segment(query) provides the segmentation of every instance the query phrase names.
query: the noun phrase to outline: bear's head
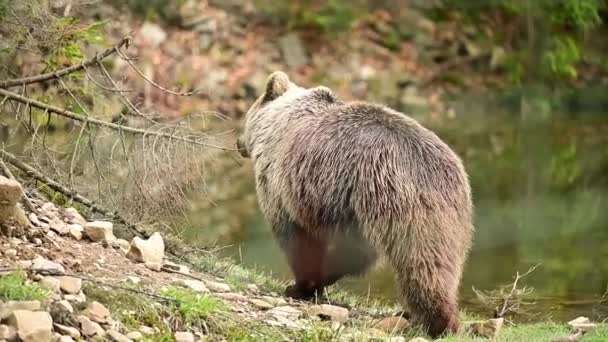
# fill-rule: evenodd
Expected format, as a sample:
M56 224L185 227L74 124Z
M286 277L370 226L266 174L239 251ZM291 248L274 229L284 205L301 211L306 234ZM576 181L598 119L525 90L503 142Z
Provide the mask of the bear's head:
M290 91L298 89L302 89L290 81L289 77L283 72L279 71L275 71L267 79L264 93L255 101L246 114L246 120L249 120L253 116L268 103L276 99ZM243 133L238 139L236 143L239 153L245 158L249 157L249 151L248 151L245 143L246 139Z

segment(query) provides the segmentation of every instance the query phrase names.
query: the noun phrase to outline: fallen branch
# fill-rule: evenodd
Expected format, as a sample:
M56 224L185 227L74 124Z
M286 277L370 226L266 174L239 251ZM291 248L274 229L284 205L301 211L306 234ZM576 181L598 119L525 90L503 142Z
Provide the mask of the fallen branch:
M3 81L0 81L0 88L6 88L18 86L23 86L29 84L48 81L52 79L56 79L80 70L86 68L87 66L94 65L111 55L115 53L124 46L127 47L130 45L131 39L130 37L124 37L119 43L97 55L92 58L75 65L59 70L39 75Z
M236 149L229 148L201 142L197 140L162 132L153 131L126 126L93 118L89 117L70 111L66 109L50 105L0 88L0 96L5 96L8 100L12 100L21 103L56 114L87 124L87 123L109 128L116 131L123 132L127 132L147 136L156 136L176 141L181 141L186 143L229 151L236 151Z
M512 284L501 287L500 289L485 293L473 287L473 290L481 302L485 305L493 307L494 314L494 318L499 318L504 317L510 313L523 314L522 306L535 304L524 299L533 292L533 288L524 287L518 287L519 281L534 271L540 264L537 264L529 269L529 270L521 275L518 271Z
M6 161L29 176L47 185L47 186L55 191L59 192L71 199L88 207L94 212L99 213L124 225L136 235L142 237L148 237L149 235L142 229L130 223L118 213L109 210L89 199L81 195L46 176L31 166L21 161L17 157L1 148L0 150L0 158Z

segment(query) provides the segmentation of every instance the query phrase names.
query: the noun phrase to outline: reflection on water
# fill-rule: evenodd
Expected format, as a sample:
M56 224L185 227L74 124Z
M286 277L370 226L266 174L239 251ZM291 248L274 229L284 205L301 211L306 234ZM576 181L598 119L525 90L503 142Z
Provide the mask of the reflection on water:
M461 297L464 308L471 311L481 311L471 287L489 291L510 282L517 271L524 272L536 264L542 264L527 279L525 284L534 288L537 303L532 310L557 319L568 319L580 314L606 317L608 308L597 303L608 286L608 140L608 115L553 115L528 118L518 113L491 114L471 111L456 120L432 128L464 158L471 179L476 209L476 232L474 246L462 280ZM245 263L265 269L281 277L289 278L290 274L284 259L272 239L268 228L258 214L236 233L220 241L234 245L226 253ZM366 295L395 301L395 292L391 270L381 266L364 278L343 280L338 285ZM208 241L208 232L199 229L189 232L192 236ZM249 193L254 190L251 183L244 191ZM247 169L248 177L252 177L251 170Z

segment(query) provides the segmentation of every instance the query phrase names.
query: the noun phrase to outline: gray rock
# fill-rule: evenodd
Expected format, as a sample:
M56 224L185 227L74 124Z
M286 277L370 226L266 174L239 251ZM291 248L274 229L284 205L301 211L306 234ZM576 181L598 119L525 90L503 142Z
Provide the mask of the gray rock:
M36 214L34 213L30 213L28 216L28 218L33 225L36 226L40 226L41 223L38 218Z
M8 258L13 258L17 256L17 250L12 248L4 251L4 256Z
M132 331L134 332L130 332L125 336L135 341L143 340L144 337L142 333L138 331Z
M386 317L377 322L372 325L372 328L377 329L384 332L391 333L398 332L403 330L409 327L409 323L407 319L399 316L394 317Z
M50 342L52 335L52 320L50 315L48 312L42 311L16 310L9 317L7 321L9 325L16 329L19 339L23 342Z
M261 299L253 298L249 300L255 307L259 309L264 310L272 309L274 306L266 301Z
M106 335L109 339L110 341L117 342L131 342L132 340L126 336L113 329L109 329L111 330L106 331Z
M84 230L84 227L80 224L70 224L66 226L69 230L69 236L78 241L82 239Z
M99 323L105 323L110 316L110 311L103 305L96 301L92 301L83 312L83 316L84 315L93 321Z
M46 271L55 274L60 275L65 273L65 269L62 265L52 261L46 259L42 257L36 257L32 262L32 269L38 271Z
M17 332L15 328L11 326L8 326L3 324L1 325L0 326L0 340L13 341L17 338Z
M174 337L176 342L194 342L194 335L190 332L175 332Z
M40 301L9 301L5 302L0 302L0 321L3 321L9 318L14 311L22 310L31 311L37 311L41 309L41 305Z
M162 236L157 232L150 236L146 241L138 237L133 238L126 256L130 259L136 262L153 263L158 263L162 268L162 260L164 256L164 242Z
M65 209L65 211L64 215L68 222L72 224L78 224L82 226L86 225L87 222L82 216L75 208L71 207Z
M78 339L81 337L80 331L76 328L63 325L55 323L54 325L55 331L63 335L67 335L71 337L71 338Z
M326 304L319 305L315 305L311 306L308 310L308 314L312 316L316 316L321 318L339 322L344 323L348 321L349 315L349 310L345 308L337 306Z
M48 276L50 277L44 277L40 280L39 284L44 287L48 289L54 293L59 293L61 289L59 279L52 277Z
M150 43L153 47L157 47L159 45L167 39L167 34L159 25L149 22L145 22L140 29L140 33L145 40Z
M210 291L213 292L230 292L231 290L230 286L228 284L212 281L205 281L205 284Z
M309 63L309 59L303 44L298 34L293 32L285 35L279 38L278 43L284 59L286 63L289 68L296 69Z
M70 231L67 224L58 218L54 217L49 223L49 228L53 231L60 235L67 235Z
M202 281L186 279L186 280L182 279L178 279L176 282L177 285L185 287L197 292L202 292L206 293L210 291L209 290Z
M60 276L62 277L58 277L58 278L60 282L60 288L64 293L71 294L78 294L80 291L82 287L82 280L79 278L72 277L68 276Z
M105 337L105 330L97 323L92 321L86 316L81 315L76 318L80 325L80 329L83 335L87 337Z
M115 239L113 233L113 223L106 221L95 221L93 222L88 222L84 227L84 231L87 237L93 242L108 241Z

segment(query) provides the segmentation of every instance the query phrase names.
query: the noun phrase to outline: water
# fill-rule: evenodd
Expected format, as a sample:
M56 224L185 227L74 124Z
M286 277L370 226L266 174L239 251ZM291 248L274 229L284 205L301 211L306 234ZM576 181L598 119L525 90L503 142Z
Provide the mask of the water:
M558 320L572 319L578 315L607 317L608 305L598 303L608 286L608 139L608 116L595 114L543 114L542 108L532 106L528 110L488 114L487 110L457 109L466 113L446 122L427 124L454 148L464 159L472 183L476 212L475 223L476 229L474 245L464 273L460 294L463 309L488 316L492 311L479 304L472 289L491 290L512 282L515 272L523 273L539 263L538 268L520 283L535 289L532 296L536 304L528 307L533 319L552 318ZM290 273L283 256L272 239L269 229L256 210L238 228L225 231L219 242L233 245L223 252L245 264L263 269L285 279L290 279ZM390 301L396 300L392 272L388 267L381 266L362 278L341 280L339 286L361 294ZM209 233L199 229L190 232L193 237L208 241ZM252 178L250 165L246 164L240 177ZM241 190L248 194L253 193L253 184Z

